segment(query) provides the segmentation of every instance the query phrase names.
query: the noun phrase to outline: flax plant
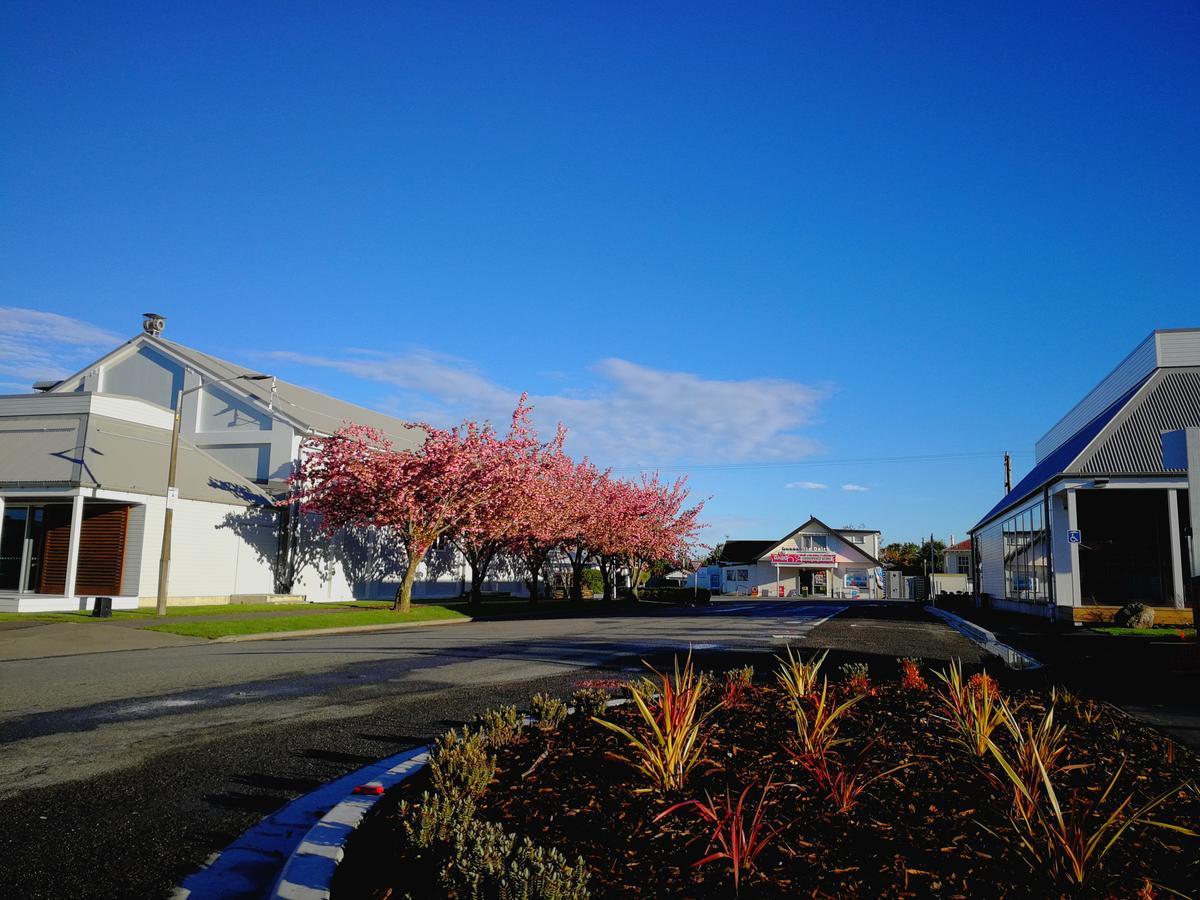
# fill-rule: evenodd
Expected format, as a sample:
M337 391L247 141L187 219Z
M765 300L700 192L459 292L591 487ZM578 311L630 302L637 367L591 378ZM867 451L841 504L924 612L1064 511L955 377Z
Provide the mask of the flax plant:
M654 671L662 683L653 688L659 695L656 702L648 695L643 687L632 682L629 686L632 701L640 716L643 727L636 733L616 723L593 716L594 721L625 738L633 752L632 764L651 780L651 786L638 789L638 794L657 789L667 792L681 789L691 771L701 759L706 740L705 723L721 704L702 710L702 702L708 687L708 679L694 670L690 652L682 669L676 658L673 677Z
M1107 854L1133 825L1144 825L1162 828L1193 837L1200 837L1198 833L1182 826L1150 818L1150 814L1177 792L1188 787L1187 783L1166 790L1134 810L1132 793L1104 814L1103 809L1124 768L1123 760L1101 794L1090 801L1081 801L1076 795L1067 807L1061 802L1036 744L1030 744L1029 754L1036 765L1036 775L1031 780L1009 761L992 741L989 749L1026 807L1033 813L1015 822L1022 848L1031 864L1040 866L1056 877L1065 877L1071 884L1082 885ZM1039 787L1034 791L1035 780Z
M866 696L861 694L852 696L839 704L828 692L828 679L823 677L821 691L813 699L811 715L804 710L804 704L797 702L794 706L797 740L801 753L793 755L800 759L804 757L822 759L836 746L847 743L847 739L838 738L839 721L844 714Z
M1044 768L1050 778L1062 772L1083 768L1083 765L1065 765L1067 746L1066 725L1056 725L1054 719L1055 708L1052 703L1036 727L1029 721L1020 722L1005 700L1001 699L1000 704L1005 729L1012 737L1014 748L1011 764L1025 786L1025 790L1013 789L1013 807L1026 823L1034 816L1043 794L1039 771ZM998 752L996 742L989 740L989 749L994 756Z
M800 700L815 692L817 675L828 654L827 650L819 655L813 657L806 661L797 655L793 655L792 649L789 645L786 649L787 659L776 657L780 665L777 671L777 680L788 696L794 707L799 708Z
M942 721L948 721L956 728L958 740L975 756L982 758L989 752L992 734L1004 724L1006 716L1002 698L993 680L985 675L973 685L963 680L961 661L952 659L948 672L935 672L936 677L943 682L944 690L940 692L940 698L947 714Z
M735 802L727 790L723 804L719 805L709 796L703 801L692 799L673 805L655 817L655 823L684 809L692 809L702 821L712 826L705 856L692 863L693 867L699 867L714 861L724 860L728 862L733 880L735 897L739 893L741 878L755 868L757 857L770 845L787 825L770 827L766 823L766 815L771 805L769 795L775 785L769 779L756 803L751 806L746 801L752 787L746 786Z

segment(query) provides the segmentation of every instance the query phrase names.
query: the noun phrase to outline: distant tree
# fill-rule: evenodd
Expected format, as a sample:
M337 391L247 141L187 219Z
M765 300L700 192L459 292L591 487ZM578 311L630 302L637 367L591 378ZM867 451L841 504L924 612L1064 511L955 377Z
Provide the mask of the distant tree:
M933 556L933 566L932 573L939 573L945 571L945 552L946 546L945 542L938 540L932 541ZM923 563L927 563L930 559L930 554L931 542L927 540L920 545L920 559Z
M707 550L707 552L696 561L696 568L715 565L719 564L724 550L725 542L720 542Z
M921 547L913 542L894 543L885 546L881 552L881 561L888 567L901 569L904 573L910 575L921 574L922 566L920 553Z
M927 573L930 560L930 541L926 540L920 544L911 542L893 543L885 546L881 552L881 561L888 567L901 569L906 575L922 575ZM944 570L944 556L945 546L944 542L935 540L933 544L933 572L940 572Z

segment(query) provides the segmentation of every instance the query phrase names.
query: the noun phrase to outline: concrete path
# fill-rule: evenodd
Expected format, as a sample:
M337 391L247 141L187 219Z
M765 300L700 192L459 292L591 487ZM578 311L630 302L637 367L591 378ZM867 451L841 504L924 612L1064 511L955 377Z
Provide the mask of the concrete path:
M32 622L16 623L24 627L11 627L0 630L0 662L91 654L167 648L194 645L205 641L202 639L121 627L113 623L98 624L80 623Z
M501 702L524 704L536 689L567 695L579 679L598 674L630 676L645 658L668 662L672 654L695 648L702 666L718 668L744 659L765 670L785 645L813 651L833 646L830 666L850 657L878 662L880 675L894 673L896 656L978 659L975 646L949 628L910 608L856 608L839 613L837 604L774 602L722 604L710 610L657 610L640 615L482 621L456 627L239 644L196 643L167 648L0 662L0 858L23 862L7 875L6 889L21 897L156 897L259 818L322 783L377 759L430 740L447 728Z

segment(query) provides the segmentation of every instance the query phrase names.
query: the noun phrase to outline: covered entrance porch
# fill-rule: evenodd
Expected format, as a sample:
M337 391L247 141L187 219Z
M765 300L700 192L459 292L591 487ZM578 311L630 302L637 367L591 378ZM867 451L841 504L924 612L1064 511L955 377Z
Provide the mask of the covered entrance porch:
M126 565L126 548L131 512L139 507L130 503L88 498L78 489L56 493L0 492L0 611L13 612L59 611L90 608L96 596L112 597L114 608L136 608L136 597L121 597Z
M791 598L802 597L831 597L830 587L833 581L833 573L830 569L813 566L795 565L776 565L776 581L781 589L780 595Z

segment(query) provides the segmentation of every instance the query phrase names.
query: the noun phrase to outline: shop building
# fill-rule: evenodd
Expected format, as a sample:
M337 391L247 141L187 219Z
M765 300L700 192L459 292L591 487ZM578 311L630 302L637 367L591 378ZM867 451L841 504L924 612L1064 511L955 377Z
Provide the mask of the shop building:
M1156 608L1156 620L1163 623L1191 623L1187 566L1189 557L1187 472L1184 463L1163 459L1163 436L1179 429L1200 426L1200 329L1156 330L1037 442L1034 468L971 529L976 601L993 607L1067 621L1107 620L1122 606L1135 600Z
M813 516L808 521L781 539L727 541L721 555L721 594L768 598L820 597L846 599L872 599L882 596L882 565L878 560L881 532L864 529L833 529Z

